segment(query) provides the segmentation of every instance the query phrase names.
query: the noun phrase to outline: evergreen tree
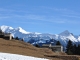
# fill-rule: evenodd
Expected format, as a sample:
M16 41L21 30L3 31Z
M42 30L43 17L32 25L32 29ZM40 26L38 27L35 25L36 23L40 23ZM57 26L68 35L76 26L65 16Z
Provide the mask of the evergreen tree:
M35 46L36 47L40 47L37 43Z
M0 34L3 34L3 32L0 27Z
M24 41L24 39L21 39L21 41Z
M80 43L77 47L75 43L74 46L70 40L69 40L67 45L66 48L66 53L70 55L73 55L71 54L76 55L80 55Z
M61 45L60 41L58 41L57 40L56 45Z
M76 47L76 51L75 55L78 55L78 50L79 52L78 47L79 46Z
M77 48L76 44L74 44L73 49L73 51L72 51L75 56L77 53Z
M80 43L77 48L77 55L80 55Z
M31 44L35 42L35 39L32 39L32 38L27 42Z
M14 39L19 40L19 38L17 37Z
M73 53L73 45L71 40L69 40L66 47L66 53L70 55L74 54Z

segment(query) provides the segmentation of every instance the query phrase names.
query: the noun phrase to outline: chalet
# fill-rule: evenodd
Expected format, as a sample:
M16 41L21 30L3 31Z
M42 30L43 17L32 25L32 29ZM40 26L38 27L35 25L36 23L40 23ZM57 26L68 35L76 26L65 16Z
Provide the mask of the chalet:
M57 45L55 46L51 46L52 51L59 52L63 52L63 46Z
M54 45L48 44L44 44L43 43L42 48L48 48L53 50L51 51L58 52L63 52L63 46L59 45Z
M3 39L11 40L12 38L12 37L11 33L6 33L2 32L1 28L0 31L0 38L5 38Z
M9 33L4 33L4 38L10 40L12 39L12 35Z

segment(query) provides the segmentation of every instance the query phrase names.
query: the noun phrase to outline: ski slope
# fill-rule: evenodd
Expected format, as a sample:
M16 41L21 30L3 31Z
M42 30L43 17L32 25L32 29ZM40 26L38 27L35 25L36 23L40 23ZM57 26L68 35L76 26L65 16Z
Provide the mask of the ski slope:
M25 56L16 54L4 53L0 52L0 60L48 60L50 59L38 58L29 56Z

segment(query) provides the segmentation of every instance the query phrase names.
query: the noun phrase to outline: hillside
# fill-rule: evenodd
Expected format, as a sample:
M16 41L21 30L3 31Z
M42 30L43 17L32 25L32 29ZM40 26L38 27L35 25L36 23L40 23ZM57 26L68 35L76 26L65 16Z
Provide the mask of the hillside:
M77 58L76 56L68 56L68 55L66 55L65 53L61 53L61 52L59 53L59 52L56 53L47 48L38 48L31 45L32 44L26 43L22 41L16 40L13 39L13 40L5 40L5 39L0 38L0 52L13 53L13 54L21 54L21 55L34 56L34 57L41 57L42 58L52 59L52 60L63 60L66 59L67 60L68 59L68 60L71 60L71 59L73 60ZM75 58L73 59L73 58ZM64 58L65 57L65 58Z
M46 53L50 54L48 53L53 54L53 53L51 50L47 49L40 49L33 46L31 44L20 41L16 40L7 40L0 38L0 51L3 52L13 53L26 55L30 55L35 56L44 57L44 54L48 54Z
M47 57L43 55L50 54L56 54L50 50L46 48L42 49L43 48L37 48L28 43L22 42L24 41L14 40L7 40L0 38L0 52L12 53L16 54L20 54L30 56L38 57L47 58Z

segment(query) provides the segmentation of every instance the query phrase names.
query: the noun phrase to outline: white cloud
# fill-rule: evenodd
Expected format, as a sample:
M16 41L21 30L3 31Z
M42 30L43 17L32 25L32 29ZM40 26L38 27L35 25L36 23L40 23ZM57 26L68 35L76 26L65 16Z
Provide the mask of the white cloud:
M0 16L0 19L11 18L8 16Z
M67 12L71 11L69 12L75 12L72 10L70 10L66 8L59 8L51 7L41 6L41 8L46 9L57 11L63 11L61 12L66 11L64 12L69 11Z
M11 9L10 9L0 8L0 11L6 11L4 12L9 11L7 12L16 11Z
M80 18L80 16L72 15L62 15L62 16L74 18Z
M67 19L67 17L71 17L71 18L79 18L80 19L79 15L77 16L77 13L74 12L74 11L65 8L61 9L61 8L59 9L59 8L51 8L51 7L41 7L41 8L44 8L44 9L51 9L49 10L50 11L50 10L59 11L59 12L63 12L63 11L66 12L66 13L60 14L60 16L58 16L56 15L56 16L55 15L40 15L39 14L37 15L34 13L34 14L24 14L24 15L21 15L21 14L14 14L14 13L7 14L7 13L4 14L0 14L0 19L4 19L4 18L14 18L14 19L17 18L17 19L23 19L23 21L25 21L25 20L31 20L32 22L23 22L22 21L18 23L31 23L34 24L35 22L33 23L33 22L35 20L35 21L41 21L41 22L49 22L49 23L59 23L59 24L64 24L65 23L77 24L77 23L80 23L78 21L74 20L71 19L71 20L70 19ZM0 8L0 13L1 11L5 11L6 12L6 11L8 12L11 11L11 12L21 12L21 11L17 11L17 10L12 10L12 9L4 9L4 8ZM74 13L74 15L70 15L70 13L72 14L72 13ZM26 11L22 11L22 12L25 12L26 13ZM14 20L16 24L16 20ZM69 13L68 15L67 13ZM39 7L40 8L40 7ZM30 13L30 12L29 12ZM44 13L43 14L44 14ZM76 15L75 15L76 14ZM60 16L61 16L61 17ZM66 18L65 18L66 17Z

